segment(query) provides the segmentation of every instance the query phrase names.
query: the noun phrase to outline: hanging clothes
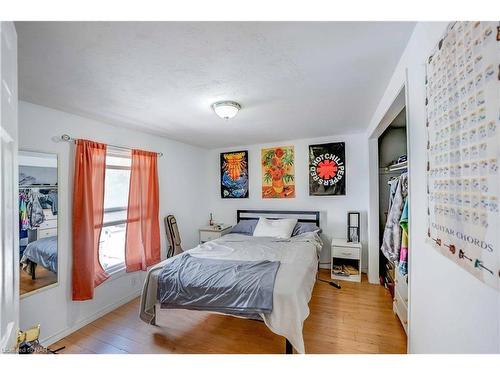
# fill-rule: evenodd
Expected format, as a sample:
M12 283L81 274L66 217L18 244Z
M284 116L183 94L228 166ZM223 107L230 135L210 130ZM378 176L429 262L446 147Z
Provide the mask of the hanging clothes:
M388 181L390 187L389 196L388 212L390 212L394 198L399 182L399 178L394 178Z
M381 250L386 258L393 262L394 262L399 260L401 240L401 228L399 223L408 191L408 175L405 171L397 180L396 185L397 183L396 189L388 215L384 231Z
M53 215L57 215L57 192L53 190L40 190L40 194L39 199L41 205L43 209L48 209L50 208Z
M30 195L29 200L28 211L28 215L30 223L31 228L37 227L43 222L45 218L42 206L40 202L40 195L38 189L32 189Z
M28 205L27 197L24 193L20 193L19 196L19 205L20 227L20 231L26 231L29 227L29 222L27 205Z
M409 243L408 220L408 199L406 199L404 205L400 221L400 226L402 230L402 235L400 253L398 269L401 275L405 276L408 272L408 255Z
M53 215L57 215L58 209L58 196L57 192L52 190L53 191L50 191L47 198L48 200L51 204L52 213Z

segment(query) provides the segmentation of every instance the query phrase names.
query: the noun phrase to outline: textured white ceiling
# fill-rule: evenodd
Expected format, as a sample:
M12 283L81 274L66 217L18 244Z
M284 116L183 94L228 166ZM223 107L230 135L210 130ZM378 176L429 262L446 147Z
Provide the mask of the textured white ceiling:
M364 131L415 26L409 22L128 22L16 22L19 50L19 85L21 99L116 125L142 129L188 143L210 148ZM236 100L242 105L242 110L234 119L227 121L217 118L209 104L219 100Z

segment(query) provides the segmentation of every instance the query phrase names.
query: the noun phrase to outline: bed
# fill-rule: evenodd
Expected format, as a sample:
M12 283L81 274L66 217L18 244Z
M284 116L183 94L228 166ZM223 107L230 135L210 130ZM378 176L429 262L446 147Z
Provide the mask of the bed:
M162 271L167 264L171 266L178 261L180 256L200 258L218 262L231 261L261 261L280 262L276 273L273 287L272 302L272 309L268 312L259 313L257 317L251 317L261 320L273 332L286 338L285 349L286 353L292 353L292 346L299 353L305 353L305 347L302 333L303 323L310 313L308 305L317 274L319 255L323 244L317 232L308 232L290 238L286 240L268 237L256 237L240 234L228 234L220 238L200 245L183 253L163 261L151 268L148 272L143 289L141 300L140 316L143 321L157 326L168 327L168 320L164 318L164 309L158 298L159 280ZM301 211L237 210L237 221L257 219L262 216L272 219L295 217L298 222L316 224L319 228L319 211ZM240 318L250 317L230 313L230 315ZM207 308L205 311L220 313Z
M57 236L51 236L34 241L29 243L24 251L20 262L25 270L31 275L32 279L36 279L35 272L36 266L40 265L53 273L57 274L57 266L58 262L57 255Z

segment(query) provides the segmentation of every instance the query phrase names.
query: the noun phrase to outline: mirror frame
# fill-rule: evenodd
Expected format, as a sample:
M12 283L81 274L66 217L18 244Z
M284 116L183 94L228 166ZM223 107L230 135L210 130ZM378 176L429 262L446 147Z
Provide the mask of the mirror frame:
M57 267L57 280L56 282L42 287L23 294L19 292L19 296L20 300L34 295L38 293L46 291L59 286L60 278L60 272L61 268L59 259L60 253L60 223L59 212L58 210L57 221L57 254L58 258ZM59 153L55 152L47 152L38 150L26 149L18 149L18 155L17 171L19 175L19 167L21 166L19 162L19 156L21 153L42 154L55 155L57 162L57 176L58 190L60 187L60 157ZM59 189L57 199L58 203L58 207L60 207L61 199ZM18 177L17 185L19 191L19 179ZM17 236L19 241L19 227ZM20 246L18 243L18 251ZM19 278L19 285L20 283L20 276Z

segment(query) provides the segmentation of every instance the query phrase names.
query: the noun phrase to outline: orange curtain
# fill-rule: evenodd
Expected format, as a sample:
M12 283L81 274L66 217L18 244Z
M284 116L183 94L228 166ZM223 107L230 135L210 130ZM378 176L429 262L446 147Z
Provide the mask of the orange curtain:
M86 140L76 140L76 146L73 203L73 220L72 224L73 242L72 279L72 298L76 301L88 300L94 297L94 289L109 277L102 267L99 261L99 241L103 220L104 200L106 145Z
M159 195L157 165L157 154L155 153L138 150L132 150L132 158L128 205L125 254L126 271L131 272L141 270L146 270L148 266L158 263L160 260L160 240L159 217Z

